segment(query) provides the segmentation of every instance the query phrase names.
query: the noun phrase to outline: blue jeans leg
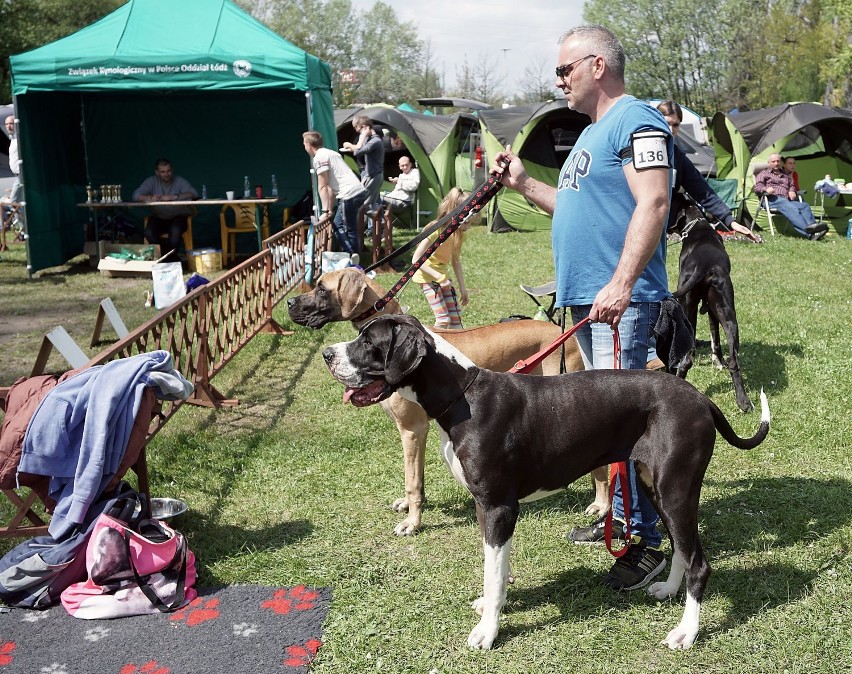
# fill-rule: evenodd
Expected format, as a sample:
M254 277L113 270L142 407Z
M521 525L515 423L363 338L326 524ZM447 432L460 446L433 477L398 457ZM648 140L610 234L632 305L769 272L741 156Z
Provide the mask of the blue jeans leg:
M801 236L809 238L810 234L804 229L809 225L814 224L815 219L809 205L803 202L793 201L781 196L771 195L769 199L770 206L778 210L791 224Z
M660 303L631 303L619 323L619 333L622 369L646 369L649 348L653 343L653 329L659 317ZM630 525L631 533L640 536L649 547L658 547L662 539L656 527L659 516L637 481L636 469L633 461L627 461L627 471L631 500ZM594 323L583 326L576 334L586 369L613 369L614 355L612 329L606 323ZM613 515L625 520L621 481L617 480L612 499ZM591 305L572 307L572 317L575 324L589 315Z

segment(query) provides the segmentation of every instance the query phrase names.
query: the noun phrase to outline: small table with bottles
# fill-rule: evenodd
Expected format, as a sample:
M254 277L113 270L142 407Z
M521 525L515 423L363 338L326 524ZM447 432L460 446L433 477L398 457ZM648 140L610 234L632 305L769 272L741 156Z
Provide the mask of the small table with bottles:
M91 214L100 211L108 212L108 222L114 222L114 212L119 209L142 208L150 208L158 206L210 206L235 205L242 208L255 207L255 225L257 232L258 250L262 249L262 224L268 213L269 206L279 201L279 197L225 199L221 198L189 200L179 200L164 202L129 202L120 200L120 186L103 186L103 188L114 187L119 189L98 192L87 187L87 197L92 199L76 205L80 207L90 209ZM95 217L95 242L98 243L100 227ZM102 196L101 200L97 200L96 196ZM102 199L106 193L107 200Z

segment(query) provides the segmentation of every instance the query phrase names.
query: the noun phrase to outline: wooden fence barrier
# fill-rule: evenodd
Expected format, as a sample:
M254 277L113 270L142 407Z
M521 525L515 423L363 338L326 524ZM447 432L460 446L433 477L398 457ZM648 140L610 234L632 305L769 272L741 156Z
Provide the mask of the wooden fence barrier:
M95 356L85 366L93 366L155 350L165 350L172 354L176 369L196 387L188 401L162 401L150 422L146 443L153 438L184 402L211 407L239 404L236 400L228 400L210 381L259 332L286 334L272 317L273 310L287 294L318 276L322 251L331 250L331 223L314 228L312 242L308 241L309 230L306 222L298 222L264 240L262 250L212 282L196 288L182 299ZM15 512L6 525L0 527L0 537L33 536L44 531L44 523L32 509L33 497L22 499L12 491L3 489ZM147 473L144 448L134 469L139 478L140 487L147 491ZM23 519L29 519L30 525L21 526ZM0 388L0 398L6 391Z

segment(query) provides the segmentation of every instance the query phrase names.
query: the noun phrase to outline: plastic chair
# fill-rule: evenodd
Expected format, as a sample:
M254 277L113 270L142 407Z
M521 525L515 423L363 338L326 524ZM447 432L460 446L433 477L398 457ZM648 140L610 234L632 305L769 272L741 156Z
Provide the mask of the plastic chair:
M182 236L182 240L185 248L185 252L188 256L189 251L194 248L192 230L192 218L197 212L194 206L191 214L187 216L187 227ZM151 216L145 216L143 227L147 228L148 223ZM168 235L165 231L160 237L160 239L167 239ZM165 251L165 246L160 249Z
M236 235L243 233L249 233L256 234L256 210L253 204L234 203L236 204L224 204L220 212L220 226L222 249L222 257L223 267L227 266L229 259L236 260ZM269 226L268 213L265 209L261 229L262 238L269 238ZM234 215L234 226L229 226L227 214L231 210Z

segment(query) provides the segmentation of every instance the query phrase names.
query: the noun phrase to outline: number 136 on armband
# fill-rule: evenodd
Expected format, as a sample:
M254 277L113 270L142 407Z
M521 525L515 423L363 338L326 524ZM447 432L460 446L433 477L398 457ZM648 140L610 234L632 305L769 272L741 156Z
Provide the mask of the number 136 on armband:
M635 132L631 137L631 145L634 168L640 170L655 168L669 168L667 142L668 134L657 130Z

